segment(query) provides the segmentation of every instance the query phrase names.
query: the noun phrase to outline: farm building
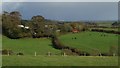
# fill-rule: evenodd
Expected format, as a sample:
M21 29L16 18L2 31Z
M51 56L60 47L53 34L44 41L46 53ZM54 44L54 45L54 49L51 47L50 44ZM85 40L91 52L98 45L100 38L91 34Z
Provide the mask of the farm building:
M30 28L27 26L22 25L18 25L18 27L28 29Z
M79 31L79 30L75 28L71 31L74 33L78 33Z

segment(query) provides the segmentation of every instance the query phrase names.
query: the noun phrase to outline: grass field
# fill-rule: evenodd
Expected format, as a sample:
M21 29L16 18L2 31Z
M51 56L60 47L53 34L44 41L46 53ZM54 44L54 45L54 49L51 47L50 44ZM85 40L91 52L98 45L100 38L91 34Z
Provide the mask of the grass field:
M97 26L102 26L111 27L113 22L111 21L112 22L108 21L109 22L105 21L107 22L95 22L99 25Z
M52 52L50 53L57 54L61 52L62 51L53 48L51 45L51 41L50 40L45 38L39 39L28 38L22 39L10 39L4 36L3 35L2 42L2 46L3 44L2 48L5 49L10 49L15 53L21 52L26 55L34 55L35 51L36 52L38 53L36 54L43 55L47 54L47 52Z
M60 36L59 38L63 44L64 44L71 47L77 48L83 51L92 52L94 49L99 51L100 52L108 52L111 46L115 46L117 49L118 45L118 35L105 33L95 32L83 32L74 34L73 33ZM100 36L102 35L107 35L105 36ZM71 39L74 38L75 38L76 36L76 39Z
M49 51L54 54L59 54L62 52L59 50L55 49L51 46L51 42L50 39L43 38L35 39L31 38L19 39L10 39L4 36L3 35L2 41L3 49L10 49L14 52L21 52L25 54L22 56L12 55L8 56L3 55L2 58L2 65L5 66L117 66L118 64L118 57L116 56L110 56L112 57L106 56L101 57L99 56L68 56L54 55L50 56L44 55ZM59 37L62 42L63 43L72 47L78 48L83 50L90 51L93 49L97 49L103 52L109 51L109 47L115 45L113 46L118 46L118 35L112 34L107 34L105 32L104 34L108 35L106 37L100 35L103 34L103 33L93 32L81 32L83 33L71 34L73 33L69 34L63 35ZM37 56L34 56L34 52L36 51L37 52ZM75 37L77 38L75 39L71 39Z
M117 66L118 64L118 58L116 57L101 57L95 56L97 57L93 56L95 57L89 56L90 57L80 56L3 56L3 66Z

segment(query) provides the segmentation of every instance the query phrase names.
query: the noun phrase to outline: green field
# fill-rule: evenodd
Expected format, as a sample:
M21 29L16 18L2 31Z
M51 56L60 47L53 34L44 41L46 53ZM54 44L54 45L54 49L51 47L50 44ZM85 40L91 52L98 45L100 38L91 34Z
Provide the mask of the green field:
M61 52L60 50L54 49L51 45L51 40L46 38L33 39L33 38L15 39L10 39L4 36L3 35L2 42L2 48L5 49L11 49L15 54L16 55L9 55L11 56L3 55L2 58L2 65L5 66L117 66L118 64L118 57L116 56L112 56L110 57L108 56L104 57L106 56L99 57L101 56L62 56L60 55ZM104 52L109 51L109 47L112 46L118 46L118 35L112 34L107 34L105 32L104 34L108 35L106 37L100 35L103 34L103 33L93 32L82 32L80 33L72 34L72 33L60 36L59 39L60 39L62 43L71 47L78 48L87 51L92 51L92 49L97 49L102 52ZM21 56L17 56L16 53L19 53L17 52L21 52L25 55ZM49 50L53 55L51 56L47 56L46 54ZM37 56L34 56L34 52L37 52ZM76 37L76 39L72 39L72 38ZM60 54L59 55L54 55L56 54Z
M117 57L101 57L97 56L93 57L92 56L86 57L88 56L84 57L86 56L3 56L3 66L116 66L118 65L118 61Z
M118 45L118 35L105 33L95 32L83 32L74 34L73 33L60 36L59 38L63 44L64 44L71 47L77 48L83 51L92 52L94 50L96 50L100 52L108 52L111 46L115 46L117 49ZM71 39L74 38L75 38L76 36L76 39ZM105 35L107 36L102 36Z
M111 21L108 21L104 22L95 22L99 25L97 26L102 26L111 27L113 22L112 21L110 22Z
M48 53L49 52L51 52L53 54L58 54L62 51L53 48L51 45L52 45L50 39L43 38L39 39L28 38L22 39L10 39L4 36L3 35L2 42L2 46L3 44L2 48L5 49L10 49L15 53L21 52L26 55L34 55L34 54L36 51L38 55L44 55Z

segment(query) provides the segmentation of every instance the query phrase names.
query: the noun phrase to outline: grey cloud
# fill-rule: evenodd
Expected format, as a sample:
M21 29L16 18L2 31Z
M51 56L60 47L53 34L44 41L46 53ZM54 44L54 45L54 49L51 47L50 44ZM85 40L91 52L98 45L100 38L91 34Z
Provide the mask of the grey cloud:
M117 15L118 17L118 3L116 2L26 2L20 3L16 2L18 3L13 3L10 5L8 6L10 7L6 7L6 5L3 5L3 9L7 11L11 11L16 10L20 11L22 14L23 18L28 19L29 19L34 15L42 15L48 19L64 20L116 20L118 19ZM17 6L15 5L20 4Z

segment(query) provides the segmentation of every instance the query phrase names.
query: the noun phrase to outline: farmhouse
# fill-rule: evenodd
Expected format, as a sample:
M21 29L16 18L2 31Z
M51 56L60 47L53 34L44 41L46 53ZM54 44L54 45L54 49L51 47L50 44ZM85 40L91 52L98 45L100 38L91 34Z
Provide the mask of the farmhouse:
M29 29L29 27L27 26L23 27L26 29Z
M30 28L27 26L22 25L18 25L18 27L28 29Z
M75 28L71 31L74 33L78 33L79 31L79 30Z
M23 28L25 26L23 25L19 25L17 26Z

